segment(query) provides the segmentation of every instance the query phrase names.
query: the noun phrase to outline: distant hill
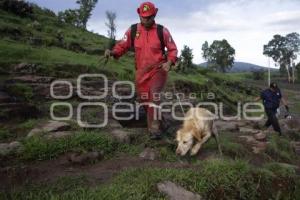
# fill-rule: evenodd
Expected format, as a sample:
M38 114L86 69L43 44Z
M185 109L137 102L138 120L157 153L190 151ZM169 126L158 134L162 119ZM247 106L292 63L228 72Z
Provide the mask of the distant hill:
M235 62L233 66L229 72L246 72L255 71L264 70L268 70L268 68L266 67L261 66L249 63L243 62ZM204 67L208 66L207 65L207 62L199 64L199 66ZM273 71L277 71L277 69L270 69Z

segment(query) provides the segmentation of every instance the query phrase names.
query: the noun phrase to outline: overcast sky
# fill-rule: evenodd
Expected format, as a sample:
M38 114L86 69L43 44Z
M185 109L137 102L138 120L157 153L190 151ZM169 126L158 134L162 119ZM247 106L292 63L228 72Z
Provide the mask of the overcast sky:
M170 1L164 0L153 0L153 2L159 10L155 21L167 27L171 33L179 49L185 44L193 49L194 59L195 64L204 62L201 49L202 44L207 40L210 44L215 40L219 40L226 39L236 51L236 61L247 62L263 66L267 66L268 60L262 53L263 45L272 39L273 34L278 34L285 35L292 32L296 32L300 33L300 0L184 0L174 0ZM109 10L117 13L117 17L116 21L117 27L117 38L120 39L131 24L138 22L138 16L136 12L137 7L144 1L141 0L98 0L98 3L88 24L88 29L103 35L107 35L107 29L105 26L105 11ZM71 8L77 8L76 0L30 0L30 2L34 2L43 7L48 8L56 12Z

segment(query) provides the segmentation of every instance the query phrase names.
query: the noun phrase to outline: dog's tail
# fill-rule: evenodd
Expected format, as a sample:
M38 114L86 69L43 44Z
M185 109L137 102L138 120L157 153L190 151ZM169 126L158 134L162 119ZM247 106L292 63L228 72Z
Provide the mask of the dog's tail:
M219 153L222 158L222 152L219 140L219 136L218 131L214 122L213 121L212 128L212 134L215 139L215 140L217 144Z

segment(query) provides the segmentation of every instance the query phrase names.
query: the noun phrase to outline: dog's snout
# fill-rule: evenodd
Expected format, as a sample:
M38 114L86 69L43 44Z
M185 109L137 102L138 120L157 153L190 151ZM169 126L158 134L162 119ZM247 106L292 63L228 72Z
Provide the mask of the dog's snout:
M178 149L176 149L176 154L179 155L181 154L181 151Z

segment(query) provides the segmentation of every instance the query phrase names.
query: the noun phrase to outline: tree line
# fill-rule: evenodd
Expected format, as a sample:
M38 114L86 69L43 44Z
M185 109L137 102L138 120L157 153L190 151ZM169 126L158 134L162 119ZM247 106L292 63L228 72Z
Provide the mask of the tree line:
M76 3L77 5L78 3L79 7L78 9L68 9L64 11L59 12L58 15L59 19L64 22L67 23L75 25L77 27L83 28L86 29L87 23L90 17L91 17L92 11L95 7L98 1L99 0L77 0Z
M296 64L296 60L300 50L300 37L298 33L294 32L283 36L278 34L273 36L273 37L267 44L263 46L263 54L272 59L280 69L281 74L287 76L288 82L295 82L295 73L297 72L300 78L300 63ZM206 62L207 68L224 73L230 70L233 66L235 59L235 49L230 45L226 39L214 40L210 45L206 40L202 45L202 56ZM58 15L60 20L66 23L72 24L75 26L86 29L87 23L90 16L98 1L99 0L78 0L75 2L79 5L79 9L68 9L59 13ZM184 45L178 60L177 71L182 72L187 71L195 66L192 61L194 56L191 48L186 45ZM105 24L108 29L108 36L110 40L109 44L109 48L113 47L116 41L115 39L116 33L116 26L115 21L117 16L115 12L110 11L106 11L107 22Z
M297 70L299 74L300 69L299 67L300 63L296 64L295 62L299 53L300 49L300 36L298 33L294 32L286 35L287 36L282 36L278 34L274 35L272 39L263 47L263 54L273 59L273 60L279 67L282 74L286 72L287 76L288 82L294 82L295 80L295 75L296 65L298 68Z
M263 54L272 59L279 68L282 75L287 76L288 83L294 82L296 78L296 72L299 79L300 79L300 62L296 64L296 61L300 51L300 37L299 33L294 32L283 36L276 34L267 44L263 46ZM234 63L235 55L235 49L227 42L224 38L223 40L214 40L210 46L206 40L202 46L202 56L206 62L207 68L224 73L224 72L229 71L232 67ZM192 49L185 45L178 60L181 62L180 67L180 71L185 71L196 66L192 64L193 54Z

